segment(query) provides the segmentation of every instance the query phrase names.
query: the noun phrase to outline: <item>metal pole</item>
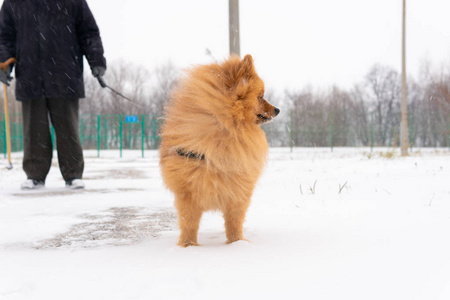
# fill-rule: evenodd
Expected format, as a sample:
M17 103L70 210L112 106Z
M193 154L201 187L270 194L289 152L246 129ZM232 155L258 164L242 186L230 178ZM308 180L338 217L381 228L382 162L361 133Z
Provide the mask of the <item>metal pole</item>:
M17 124L13 123L10 124L11 128L11 151L13 152L15 152L19 151L17 143Z
M292 154L293 150L293 113L291 110L290 117L290 151Z
M57 146L55 140L55 130L53 125L50 125L51 136L52 146L52 150L56 150L57 148Z
M239 21L239 0L229 0L229 38L230 54L235 54L239 56L240 56L240 44Z
M333 148L334 144L333 146L334 140L333 141L334 131L334 112L331 112L330 127L330 142L331 152L333 152Z
M157 122L156 117L153 117L152 122L152 132L153 146L154 151L157 147Z
M141 118L141 144L142 158L144 158L144 151L145 135L145 115L142 115Z
M19 150L23 150L23 124L20 124L19 127L19 134L18 132L19 143L20 147L19 145Z
M101 127L100 119L100 115L97 115L97 157L101 156L100 155L100 125Z
M84 133L83 124L83 119L80 115L79 121L79 125L80 139L80 143L83 148L84 140L84 136L83 131Z
M415 137L414 120L414 113L411 113L409 117L409 133L410 149L412 152L413 148L413 144L415 143Z
M371 126L370 131L371 147L371 152L373 152L374 142L374 129L373 116L373 112L371 112Z
M104 148L105 150L108 149L108 119L109 118L105 117L104 126L104 140L105 140L104 144Z
M120 157L122 158L123 139L123 128L122 115L119 115L119 126L120 142Z
M402 32L402 78L401 101L401 156L407 156L408 154L409 139L408 128L407 102L406 64L405 53L406 55L406 0L403 0L403 9Z
M133 136L132 131L133 127L132 129L132 124L135 124L133 123L129 123L127 124L128 126L128 136L129 148L131 151L132 147L132 142Z

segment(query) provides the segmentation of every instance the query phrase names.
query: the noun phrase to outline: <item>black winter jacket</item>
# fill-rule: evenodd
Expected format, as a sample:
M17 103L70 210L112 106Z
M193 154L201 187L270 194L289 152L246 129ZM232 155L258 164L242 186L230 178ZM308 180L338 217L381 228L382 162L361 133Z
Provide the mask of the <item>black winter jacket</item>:
M5 0L0 11L0 61L5 61L11 57L15 57L16 99L20 101L47 98L81 98L85 97L83 77L83 54L91 67L100 66L106 67L106 61L103 55L103 48L97 24L85 0Z

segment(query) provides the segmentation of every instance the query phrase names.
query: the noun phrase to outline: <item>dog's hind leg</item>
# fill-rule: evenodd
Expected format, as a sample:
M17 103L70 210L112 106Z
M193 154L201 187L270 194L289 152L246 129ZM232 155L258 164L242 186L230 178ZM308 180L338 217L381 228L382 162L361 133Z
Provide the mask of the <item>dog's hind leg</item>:
M198 205L194 203L190 194L185 194L181 195L177 195L175 203L176 207L178 211L178 219L179 225L181 232L179 239L178 245L183 247L194 246L198 246L197 238L199 227L201 217L203 212Z

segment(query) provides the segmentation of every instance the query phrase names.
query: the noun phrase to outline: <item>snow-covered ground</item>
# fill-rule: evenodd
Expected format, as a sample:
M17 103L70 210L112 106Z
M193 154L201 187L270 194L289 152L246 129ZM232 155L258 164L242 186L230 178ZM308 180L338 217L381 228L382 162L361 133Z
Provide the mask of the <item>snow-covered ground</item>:
M121 159L117 151L103 151L98 159L95 152L86 151L85 190L71 191L65 190L56 162L47 180L47 189L25 193L18 188L25 178L20 166L20 153L13 156L14 169L9 171L4 168L5 158L0 158L0 300L25 299L39 300L59 299L261 299L430 300L450 300L450 152L445 149L416 149L410 157L403 158L387 149L340 149L307 149L271 149L268 164L255 192L245 225L245 235L248 240L226 245L221 213L208 213L203 217L199 234L200 247L181 248L176 246L178 232L172 195L164 188L160 177L157 151L148 151L142 159L138 151L127 151Z

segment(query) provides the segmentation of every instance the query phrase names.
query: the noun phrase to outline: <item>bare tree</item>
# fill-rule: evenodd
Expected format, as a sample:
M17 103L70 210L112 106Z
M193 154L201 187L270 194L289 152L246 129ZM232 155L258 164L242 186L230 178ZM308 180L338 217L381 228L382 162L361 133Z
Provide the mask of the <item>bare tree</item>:
M379 145L395 144L397 142L395 137L398 135L398 130L400 123L400 82L398 73L394 69L384 66L374 65L366 77L366 84L368 100L372 103L371 107L374 114L374 119L375 143ZM388 140L392 135L395 140Z
M287 92L286 94L291 104L291 110L290 115L291 119L290 134L293 140L294 146L316 146L320 147L329 145L329 137L330 115L326 102L327 96L323 93L316 93L312 92L311 88L306 88L300 92Z
M357 145L369 145L371 141L370 132L371 120L371 116L369 110L369 105L367 99L366 92L362 84L358 84L354 86L351 92L352 104L354 108L354 112L352 125L357 139Z
M152 89L150 99L152 100L147 104L150 111L155 115L162 115L164 110L164 106L170 97L172 90L177 84L180 73L179 69L174 66L172 62L169 61L155 69L153 73L153 78Z
M353 124L355 120L355 106L349 93L335 86L333 86L327 97L328 99L329 110L332 114L329 119L333 122L331 125L333 129L331 133L333 141L333 145L340 146L354 146L357 144L356 139L356 133Z

